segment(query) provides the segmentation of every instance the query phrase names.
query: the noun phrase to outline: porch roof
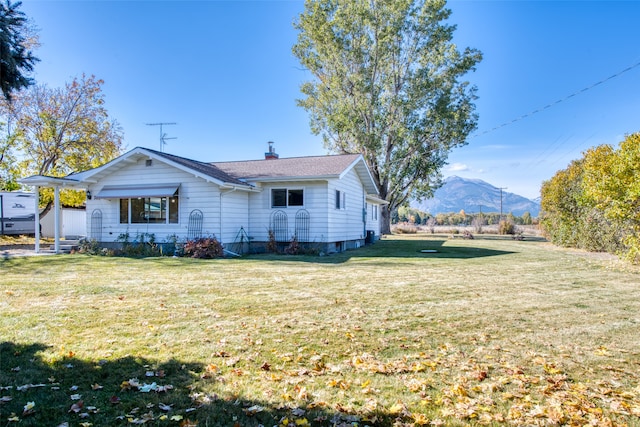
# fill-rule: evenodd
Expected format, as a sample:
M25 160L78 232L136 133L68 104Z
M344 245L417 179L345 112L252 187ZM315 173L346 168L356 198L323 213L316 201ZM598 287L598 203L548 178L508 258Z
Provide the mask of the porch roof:
M48 187L70 187L80 189L86 188L86 184L82 183L78 180L65 177L55 177L43 175L35 175L17 180L22 184L33 186Z

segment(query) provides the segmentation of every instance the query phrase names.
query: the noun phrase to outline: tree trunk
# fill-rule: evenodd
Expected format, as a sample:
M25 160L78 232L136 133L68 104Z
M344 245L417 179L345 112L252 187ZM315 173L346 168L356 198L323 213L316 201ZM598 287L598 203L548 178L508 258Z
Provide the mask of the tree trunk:
M390 223L391 225L391 212L389 208L389 205L382 205L381 208L381 216L380 231L382 235L386 235L391 234Z

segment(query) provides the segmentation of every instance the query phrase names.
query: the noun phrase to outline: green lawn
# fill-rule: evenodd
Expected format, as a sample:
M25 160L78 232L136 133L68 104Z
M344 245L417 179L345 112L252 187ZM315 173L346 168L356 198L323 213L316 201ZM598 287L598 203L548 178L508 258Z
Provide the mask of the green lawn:
M416 235L387 238L369 247L325 257L256 255L239 259L201 260L174 258L135 259L69 255L0 259L0 426L109 426L140 424L164 426L443 425L585 425L640 425L640 271L606 257L559 249L540 241L517 241L494 238L448 240L445 236Z

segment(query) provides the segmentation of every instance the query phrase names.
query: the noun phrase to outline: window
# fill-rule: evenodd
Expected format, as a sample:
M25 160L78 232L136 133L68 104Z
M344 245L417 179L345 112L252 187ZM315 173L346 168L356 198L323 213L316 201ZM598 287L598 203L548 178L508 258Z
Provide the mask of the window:
M120 199L120 223L125 224L147 223L160 224L178 223L179 201L177 196L169 197L148 197L142 198Z
M346 209L346 193L339 190L336 190L335 197L335 208L338 209Z
M375 221L376 220L378 219L378 205L371 205L371 211L372 217L371 219Z
M296 206L304 206L304 193L303 189L271 189L271 208L278 208Z

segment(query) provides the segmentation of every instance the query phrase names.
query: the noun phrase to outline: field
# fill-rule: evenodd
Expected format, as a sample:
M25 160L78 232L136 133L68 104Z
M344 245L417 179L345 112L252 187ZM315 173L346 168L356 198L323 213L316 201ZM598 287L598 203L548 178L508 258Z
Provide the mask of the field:
M41 426L110 426L144 424L157 426L452 425L640 425L640 271L609 257L559 249L537 239L517 241L490 236L467 240L421 234L390 237L362 249L324 257L257 255L237 259L201 260L174 258L139 259L69 255L0 259L0 425Z

